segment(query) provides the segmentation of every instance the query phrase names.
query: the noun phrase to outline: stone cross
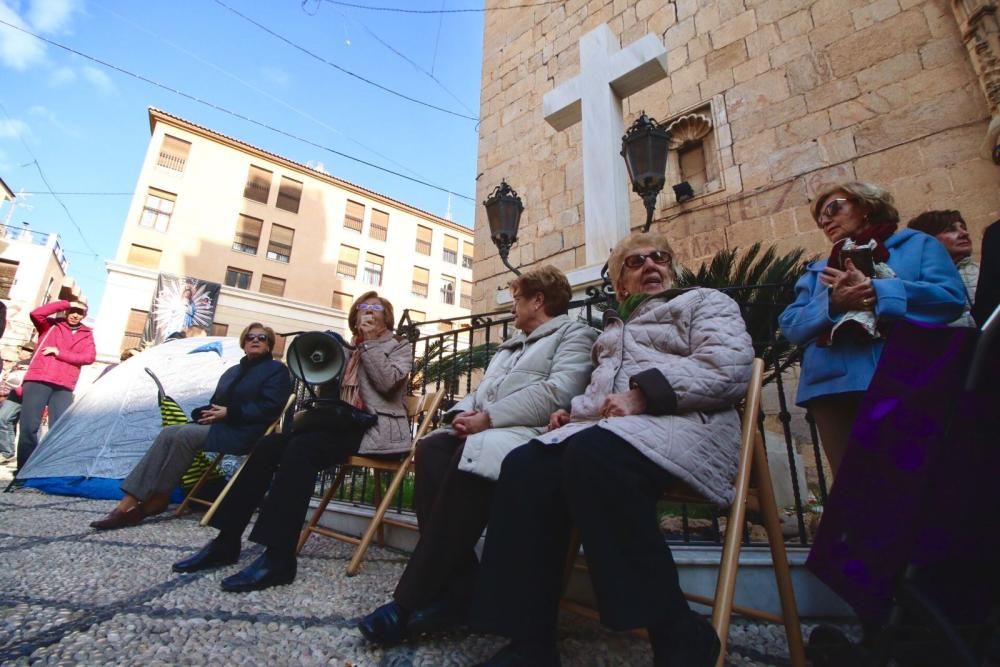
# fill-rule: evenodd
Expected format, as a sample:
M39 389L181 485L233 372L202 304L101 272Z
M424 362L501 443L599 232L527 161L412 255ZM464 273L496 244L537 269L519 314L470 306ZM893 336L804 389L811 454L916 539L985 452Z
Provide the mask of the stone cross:
M587 265L602 264L607 260L611 248L630 231L628 198L630 187L623 158L619 155L624 128L622 100L667 76L666 50L655 34L648 34L625 48L619 48L619 41L605 23L580 38L580 73L543 96L543 112L546 120L556 131L561 131L582 120L585 243Z

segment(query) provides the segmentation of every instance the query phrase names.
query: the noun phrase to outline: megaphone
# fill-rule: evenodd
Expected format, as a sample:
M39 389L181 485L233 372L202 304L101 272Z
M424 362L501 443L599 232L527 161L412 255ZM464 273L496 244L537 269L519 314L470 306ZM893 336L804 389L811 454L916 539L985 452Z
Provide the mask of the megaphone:
M347 354L344 347L349 347L338 334L328 331L313 331L299 335L292 341L287 353L287 363L294 376L309 385L322 385L339 380L346 366Z

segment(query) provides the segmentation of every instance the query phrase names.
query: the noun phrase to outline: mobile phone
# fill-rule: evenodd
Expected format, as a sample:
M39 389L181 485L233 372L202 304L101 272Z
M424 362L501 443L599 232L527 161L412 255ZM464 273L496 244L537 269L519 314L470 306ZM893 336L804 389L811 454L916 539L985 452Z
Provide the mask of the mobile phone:
M849 250L842 251L841 258L842 267L845 271L847 267L846 263L849 258L854 266L866 276L870 278L874 277L874 262L871 247L857 247Z

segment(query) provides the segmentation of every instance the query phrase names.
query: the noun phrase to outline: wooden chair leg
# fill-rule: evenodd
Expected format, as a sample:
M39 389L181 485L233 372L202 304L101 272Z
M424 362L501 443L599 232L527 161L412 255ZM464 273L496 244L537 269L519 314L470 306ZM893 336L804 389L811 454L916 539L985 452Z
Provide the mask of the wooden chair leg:
M185 497L183 501L176 511L174 516L181 516L187 509L191 503L191 499L198 497L198 493L204 485L212 473L216 470L224 455L218 452L215 457Z
M320 503L312 515L308 523L303 529L300 534L300 538L296 550L296 554L300 553L306 542L321 518L333 496L342 483L347 471L347 466L341 465L334 480L322 498Z
M227 482L223 489L218 495L215 500L204 514L198 525L207 526L221 504L250 458L254 454L252 451L244 457L240 465Z
M373 498L374 502L374 506L377 507L381 505L383 500L382 483L382 472L373 468L374 494ZM380 547L385 547L384 532L384 526L380 520L378 525L377 534L377 539Z
M380 529L385 515L393 499L402 485L404 479L413 464L413 458L411 454L400 466L396 472L388 488L384 493L376 511L352 557L346 572L348 576L355 576L359 570L362 560L376 533Z
M785 626L790 659L793 667L804 667L806 662L800 621L793 589L789 564L783 536L768 468L766 451L759 438L755 442L753 467L764 526L768 535L775 578Z

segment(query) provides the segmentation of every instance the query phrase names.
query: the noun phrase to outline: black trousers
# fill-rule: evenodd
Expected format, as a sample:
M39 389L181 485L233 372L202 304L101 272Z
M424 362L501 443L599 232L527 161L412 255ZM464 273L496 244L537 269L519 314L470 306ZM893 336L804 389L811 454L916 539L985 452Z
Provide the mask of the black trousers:
M579 528L602 623L615 630L668 625L689 611L679 585L676 567L657 522L656 503L672 476L617 436L596 426L583 430L557 446L533 441L511 452L504 461L497 488L470 620L474 629L515 639L548 641L555 638L564 567L572 526Z
M264 545L278 558L293 558L318 472L343 461L358 450L362 433L335 434L320 431L304 434L272 434L264 437L256 446L236 481L209 524L218 529L223 539L238 540L259 505L260 514L249 537L251 541Z
M464 450L464 441L449 432L440 431L422 439L417 446L415 458L415 481L414 500L420 531L420 538L394 593L394 599L409 610L423 607L440 598L447 598L459 608L466 608L471 600L479 564L474 549L489 518L495 485L494 481L457 469Z
M17 468L22 469L38 445L38 432L41 425L44 409L49 407L49 428L51 429L73 402L74 395L72 390L45 382L28 381L22 384L22 405L20 423L20 430L17 447Z

